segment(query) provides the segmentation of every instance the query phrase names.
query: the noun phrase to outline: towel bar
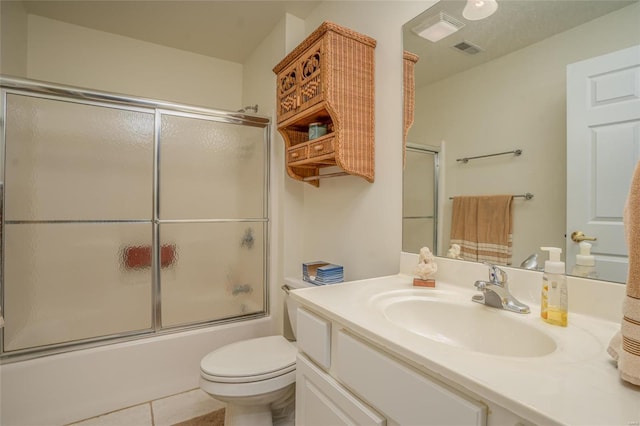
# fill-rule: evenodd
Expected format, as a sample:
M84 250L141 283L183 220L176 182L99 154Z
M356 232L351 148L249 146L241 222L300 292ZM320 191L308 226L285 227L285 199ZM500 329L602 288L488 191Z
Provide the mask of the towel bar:
M344 172L338 172L334 173L329 173L322 175L309 176L304 178L303 177L303 181L309 181L321 179L326 178L342 176L348 175L348 173Z
M517 150L503 152L492 154L483 155L471 157L468 157L456 159L457 162L468 163L470 159L471 160L490 157L502 155L513 154L516 156L520 156L521 155L523 151L520 149L515 149Z
M524 198L527 200L531 200L534 196L532 193L528 193L528 192L524 194L513 195L514 198ZM449 197L450 200L454 199L456 197Z

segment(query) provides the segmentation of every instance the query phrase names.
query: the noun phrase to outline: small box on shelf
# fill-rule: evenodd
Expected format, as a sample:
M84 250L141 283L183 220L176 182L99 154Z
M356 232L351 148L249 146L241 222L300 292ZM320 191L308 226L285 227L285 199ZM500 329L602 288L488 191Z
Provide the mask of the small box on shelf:
M344 278L343 268L342 266L323 261L315 261L311 262L303 263L303 280L316 285L322 285L333 284L343 282Z

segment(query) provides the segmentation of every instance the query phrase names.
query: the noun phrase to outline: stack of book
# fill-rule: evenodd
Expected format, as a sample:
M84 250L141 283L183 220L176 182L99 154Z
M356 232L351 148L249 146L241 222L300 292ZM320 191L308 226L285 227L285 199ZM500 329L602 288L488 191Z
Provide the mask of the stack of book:
M343 282L343 266L333 264L329 264L318 268L316 278L315 280L317 284L333 284Z
M343 282L344 278L343 269L342 265L331 264L327 262L320 261L303 263L303 280L316 285L322 285L333 284Z

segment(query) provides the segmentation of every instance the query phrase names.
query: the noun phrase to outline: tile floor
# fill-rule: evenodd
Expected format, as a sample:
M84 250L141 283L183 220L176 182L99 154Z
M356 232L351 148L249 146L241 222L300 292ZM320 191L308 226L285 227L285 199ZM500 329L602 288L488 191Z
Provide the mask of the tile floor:
M190 391L109 413L85 420L69 426L169 426L199 417L225 407L223 403L215 400L200 389Z

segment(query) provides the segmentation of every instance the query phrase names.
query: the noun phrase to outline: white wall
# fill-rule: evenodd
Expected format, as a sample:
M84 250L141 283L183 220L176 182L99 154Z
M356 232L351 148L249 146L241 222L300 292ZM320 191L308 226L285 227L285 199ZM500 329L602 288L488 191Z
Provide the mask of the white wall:
M493 194L507 193L520 194L531 191L535 197L532 201L516 200L514 210L513 265L519 265L536 247L549 245L564 247L566 196L566 65L581 60L640 43L640 4L637 3L516 52L428 86L416 89L416 120L409 134L410 142L437 145L444 140L447 156L441 171L444 175L444 250L448 250L452 201L447 198L458 195ZM516 148L524 149L521 157L505 156L462 164L454 161L458 158L511 150Z
M271 117L270 184L270 260L269 267L270 287L269 291L270 311L273 321L274 333L281 333L283 329L283 293L280 288L284 281L284 265L300 264L298 245L300 241L299 234L294 228L298 222L297 218L301 209L302 197L285 197L285 187L291 185L291 179L287 179L284 164L284 142L277 131L275 109L275 88L276 76L271 70L304 36L304 21L288 13L283 18L243 64L243 79L242 102L243 106L259 104L259 114ZM285 275L293 275L292 271ZM286 233L290 238L285 238Z
M17 1L2 1L0 4L0 29L2 36L0 39L0 74L18 76L22 76L26 75L27 65L26 44L27 46L27 14L21 2Z
M25 76L27 71L27 14L23 6L22 2L14 1L0 1L0 74L4 75L21 76ZM4 178L4 149L0 150L0 183ZM3 100L0 100L0 108L4 109Z
M283 234L283 270L285 276L295 276L300 277L302 273L302 264L305 260L303 251L304 231L302 218L304 214L304 186L288 176L284 165L285 151L284 140L277 131L274 142L279 148L277 159L282 163L277 175L283 179L283 185L277 188L281 195L282 221L281 234ZM285 48L286 54L279 58L273 66L278 63L306 37L305 22L296 18L288 21L286 43ZM274 106L276 101L274 85L272 91Z
M163 100L218 109L238 110L241 106L242 82L242 64L235 63L162 46L29 14L28 21L27 78L41 80L117 93Z
M336 2L328 1L320 4L306 20L306 30L309 34L326 19L372 37L378 41L375 51L375 97L376 101L375 118L375 182L371 184L361 178L350 176L322 180L319 189L297 181L295 185L304 185L304 200L300 229L303 235L303 261L324 260L340 264L345 267L345 278L349 280L360 279L397 273L399 266L397 254L401 251L402 225L402 136L403 132L402 111L402 25L434 3L434 1L403 2L389 1L380 2L370 1Z

